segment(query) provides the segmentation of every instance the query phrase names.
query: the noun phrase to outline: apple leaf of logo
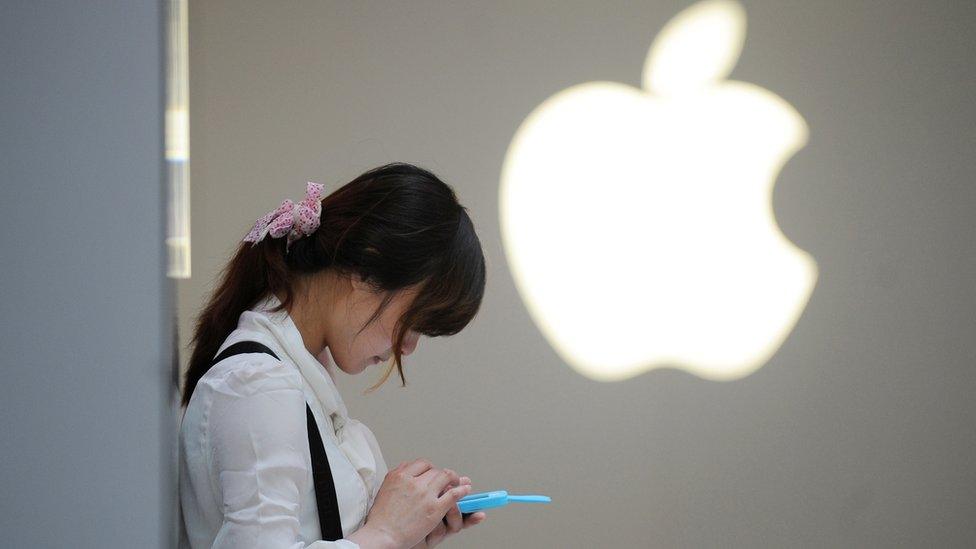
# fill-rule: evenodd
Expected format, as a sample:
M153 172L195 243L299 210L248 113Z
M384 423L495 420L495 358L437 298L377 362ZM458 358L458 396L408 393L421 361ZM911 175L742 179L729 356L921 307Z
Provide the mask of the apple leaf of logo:
M646 60L643 75L643 87L661 95L679 94L695 88L700 88L726 78L736 64L744 42L746 18L740 3L727 0L709 0L694 5L675 16L659 33L652 45Z

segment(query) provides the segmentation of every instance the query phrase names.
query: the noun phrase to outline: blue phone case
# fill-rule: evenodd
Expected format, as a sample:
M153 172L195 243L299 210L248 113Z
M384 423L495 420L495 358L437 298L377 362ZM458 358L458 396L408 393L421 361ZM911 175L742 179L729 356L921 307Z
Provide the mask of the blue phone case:
M507 491L503 490L485 492L474 494L470 494L458 500L458 506L464 518L475 512L497 507L504 506L511 502L536 503L548 503L552 501L550 497L539 495L509 495Z

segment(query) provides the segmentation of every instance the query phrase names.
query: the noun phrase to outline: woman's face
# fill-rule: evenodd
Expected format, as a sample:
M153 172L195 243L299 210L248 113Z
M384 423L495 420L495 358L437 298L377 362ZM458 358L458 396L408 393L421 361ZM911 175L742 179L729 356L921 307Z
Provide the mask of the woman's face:
M356 334L372 315L384 297L384 292L376 293L365 284L354 278L337 297L336 305L332 310L329 350L337 367L347 374L354 375L361 373L370 366L392 360L394 340L394 328L397 321L408 307L416 295L417 288L405 289L398 293L375 321L361 332ZM409 330L404 339L402 352L403 356L411 354L418 344L419 334Z

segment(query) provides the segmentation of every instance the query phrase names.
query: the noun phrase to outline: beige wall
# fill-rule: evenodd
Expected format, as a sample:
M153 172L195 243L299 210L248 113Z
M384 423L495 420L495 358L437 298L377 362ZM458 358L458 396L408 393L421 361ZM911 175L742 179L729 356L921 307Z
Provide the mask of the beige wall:
M374 165L400 159L430 168L454 187L471 212L489 260L488 288L481 313L463 333L449 339L425 340L406 363L407 389L392 381L370 397L359 394L376 379L340 377L339 384L352 414L374 428L389 464L422 456L473 477L476 488L548 494L551 506L515 506L491 512L487 522L448 544L455 547L855 547L961 545L976 536L974 455L976 298L973 288L974 186L974 10L970 3L747 1L748 29L744 52L731 77L759 84L787 99L811 125L811 141L783 170L773 196L776 218L786 235L818 260L821 278L795 330L765 367L741 381L715 384L672 370L658 370L618 384L583 379L559 360L528 316L509 275L498 232L498 183L503 156L517 126L545 97L576 83L605 79L638 86L646 50L658 29L685 2L190 2L193 278L179 286L182 342L218 270L254 220L286 197L299 198L308 179L333 189Z

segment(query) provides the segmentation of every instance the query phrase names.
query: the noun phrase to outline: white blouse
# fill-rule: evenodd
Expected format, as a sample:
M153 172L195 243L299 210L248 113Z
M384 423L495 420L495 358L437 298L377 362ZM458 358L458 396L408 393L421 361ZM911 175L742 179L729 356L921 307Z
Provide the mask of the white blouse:
M328 371L305 347L300 333L285 309L278 313L268 311L280 301L272 295L241 315L236 329L227 337L217 354L238 341L253 340L268 346L281 360L261 352L234 355L213 366L200 378L182 418L179 440L179 496L181 508L180 549L225 548L360 549L356 543L345 538L334 542L322 540L314 489L307 435L306 401L317 421L333 476L343 535L347 536L361 527L388 470L371 429L350 417Z

